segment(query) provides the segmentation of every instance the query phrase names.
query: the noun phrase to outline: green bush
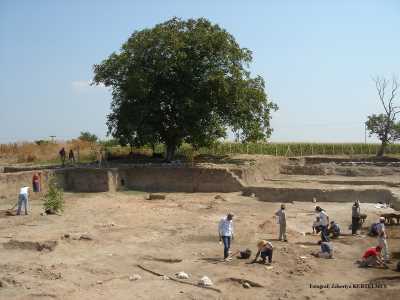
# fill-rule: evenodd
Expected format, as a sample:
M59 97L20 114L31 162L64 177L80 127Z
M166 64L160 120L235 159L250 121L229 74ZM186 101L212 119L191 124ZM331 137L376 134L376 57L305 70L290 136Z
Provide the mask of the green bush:
M48 187L48 191L46 194L45 193L43 206L47 214L55 214L64 211L64 207L63 190L59 185L55 176L51 176L49 179Z

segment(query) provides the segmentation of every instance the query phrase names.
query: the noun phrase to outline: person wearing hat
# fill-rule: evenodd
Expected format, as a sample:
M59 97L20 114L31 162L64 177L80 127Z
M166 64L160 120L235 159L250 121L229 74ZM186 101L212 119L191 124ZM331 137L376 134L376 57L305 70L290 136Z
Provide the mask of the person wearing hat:
M228 259L230 246L234 236L233 233L234 232L233 227L233 219L234 215L232 213L228 213L227 216L222 218L219 223L218 229L220 242L222 241L224 245L224 260Z
M262 240L258 242L257 245L258 250L254 259L251 263L253 263L257 262L258 257L261 256L262 260L262 263L266 264L266 258L268 258L268 263L271 264L272 262L273 248L272 243L265 240Z
M278 240L282 240L286 242L287 242L286 229L286 217L285 208L285 204L281 204L281 208L275 213L275 216L278 217L279 229L279 235Z
M360 214L361 214L359 202L360 201L356 200L352 207L352 235L358 234L357 233L358 228L359 230L360 220Z
M330 241L328 233L329 217L327 213L321 207L317 206L316 206L315 210L318 214L319 220L319 226L321 233L321 241L324 242L328 242Z
M382 255L385 262L388 262L389 260L389 253L387 241L387 237L385 227L385 219L384 217L380 217L379 219L379 223L377 227L378 236L377 237L377 241L382 251Z

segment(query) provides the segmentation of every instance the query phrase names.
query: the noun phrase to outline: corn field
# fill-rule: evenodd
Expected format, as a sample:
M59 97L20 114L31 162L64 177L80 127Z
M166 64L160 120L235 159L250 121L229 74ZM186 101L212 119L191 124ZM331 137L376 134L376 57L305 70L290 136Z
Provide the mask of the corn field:
M338 144L340 143L275 143L220 143L207 148L200 148L197 152L200 154L223 155L232 154L259 154L279 156L297 156L320 155L376 155L376 154L381 144L348 143ZM386 150L386 154L400 154L400 144L392 144L387 146ZM178 154L183 154L189 151L191 147L188 145L184 145L178 150ZM160 145L156 148L156 152L162 152L162 145Z

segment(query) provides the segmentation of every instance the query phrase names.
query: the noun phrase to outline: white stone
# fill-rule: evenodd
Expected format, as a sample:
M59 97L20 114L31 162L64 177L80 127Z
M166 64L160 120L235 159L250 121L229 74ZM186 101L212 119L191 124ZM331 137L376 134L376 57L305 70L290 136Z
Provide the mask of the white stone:
M142 277L138 274L134 274L131 276L129 276L129 280L132 281L140 280Z
M190 276L186 273L182 271L177 273L176 272L176 277L180 279L188 279L189 277Z
M199 280L198 284L201 286L212 286L213 284L211 280L206 276L204 276Z

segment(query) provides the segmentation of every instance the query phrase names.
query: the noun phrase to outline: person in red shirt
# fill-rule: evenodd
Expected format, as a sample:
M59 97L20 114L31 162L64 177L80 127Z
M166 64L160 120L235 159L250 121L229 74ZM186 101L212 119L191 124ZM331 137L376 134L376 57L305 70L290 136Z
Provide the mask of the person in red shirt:
M379 246L375 246L377 247L372 247L367 249L362 257L362 260L360 266L363 267L373 267L382 265L385 266L385 265L381 258L381 247Z
M37 173L35 173L32 178L33 191L36 192L40 192L41 186L40 187L41 180L40 175Z

